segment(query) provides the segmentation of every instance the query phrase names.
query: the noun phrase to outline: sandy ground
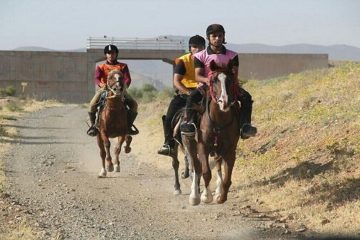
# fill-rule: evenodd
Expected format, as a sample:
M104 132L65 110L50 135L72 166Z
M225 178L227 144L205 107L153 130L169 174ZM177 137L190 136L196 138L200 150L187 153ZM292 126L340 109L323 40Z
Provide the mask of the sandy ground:
M18 138L9 141L12 147L6 154L5 159L7 186L3 195L14 207L19 209L17 217L21 219L27 219L33 226L37 239L245 239L303 239L300 233L294 232L269 217L270 213L260 212L250 207L232 191L227 202L221 205L215 203L190 206L188 200L190 189L190 179L181 180L182 194L177 196L173 195L174 178L170 160L165 157L154 158L157 149L153 149L154 143L149 143L150 130L142 131L139 124L141 133L135 137L132 144L133 150L130 154L121 153L121 173L109 173L107 178L96 178L101 166L96 139L89 137L85 134L87 127L85 123L87 118L86 109L76 105L65 105L65 106L49 108L28 114L23 118L11 124L19 130ZM1 222L9 222L7 210L3 208L0 214ZM21 221L15 217L15 221Z

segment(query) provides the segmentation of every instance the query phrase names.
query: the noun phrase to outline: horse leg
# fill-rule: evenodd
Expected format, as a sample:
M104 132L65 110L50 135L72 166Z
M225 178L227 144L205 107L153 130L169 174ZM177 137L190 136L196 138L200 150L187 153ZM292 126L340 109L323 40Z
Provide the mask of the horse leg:
M106 154L106 169L108 172L112 172L114 169L112 161L111 153L110 152L110 148L111 144L109 138L106 137L104 141L104 146Z
M191 191L189 198L189 203L192 205L196 205L200 204L200 187L201 169L201 164L198 158L196 157L192 162L192 168L193 170L191 172L192 176L192 180Z
M175 147L174 148L174 152L176 153L171 156L172 158L172 166L174 170L175 176L175 180L174 189L175 187L174 195L178 195L182 193L180 188L179 177L178 171L179 167L179 161L177 155L178 145L177 143Z
M211 192L209 184L212 176L211 175L211 170L209 164L209 155L208 151L205 150L205 148L204 144L200 144L198 145L199 151L199 158L201 162L202 170L202 174L204 181L204 183L205 187L201 196L201 201L205 203L210 203L213 201L213 197Z
M201 167L199 161L197 157L197 144L194 137L183 135L182 136L182 140L185 150L185 157L186 155L188 162L189 160L188 166L190 166L191 178L192 181L191 190L189 197L189 203L192 205L196 205L200 204L199 183L200 183Z
M126 135L125 142L126 140L126 146L124 146L125 153L129 153L131 152L131 148L130 145L132 141L132 136L130 135Z
M124 141L125 141L125 137L124 136L120 136L119 138L118 136L118 141L115 147L114 152L116 158L114 168L115 172L120 172L120 161L119 157L121 152L121 148Z
M107 173L107 172L105 168L105 160L106 154L103 142L99 133L97 137L97 142L100 149L100 156L102 160L102 168L98 176L98 177L102 178L100 177L106 177Z
M184 172L181 173L181 178L184 179L188 178L189 176L189 160L186 153L184 159L185 164L185 168Z
M219 201L221 193L223 189L223 180L221 168L222 160L222 158L218 156L214 159L216 160L217 178L217 182L216 180L217 186L215 192L215 198L217 202Z
M221 198L217 199L217 203L221 204L227 201L227 197L229 189L232 183L231 180L232 172L235 160L235 152L228 155L227 158L224 158L224 177L223 186L220 197Z

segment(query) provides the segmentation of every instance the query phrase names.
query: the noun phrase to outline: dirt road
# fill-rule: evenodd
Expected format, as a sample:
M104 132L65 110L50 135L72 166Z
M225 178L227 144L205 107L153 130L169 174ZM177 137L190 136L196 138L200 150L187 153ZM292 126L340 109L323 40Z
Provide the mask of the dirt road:
M100 169L100 160L95 138L86 136L86 109L76 105L67 105L62 107L50 108L28 114L24 118L13 123L19 130L19 137L7 157L6 165L8 184L6 191L13 201L27 208L27 214L43 232L42 238L47 239L247 239L299 239L291 234L284 234L284 229L269 227L269 221L261 216L256 219L256 211L248 208L244 202L233 194L229 195L229 200L223 205L214 204L194 206L187 204L190 184L189 179L181 180L183 195L173 196L173 173L170 160L168 169L158 168L152 159L141 160L136 151L127 155L122 153L121 173L109 173L108 178L100 179L96 177ZM132 146L135 150L139 141L145 141L147 137L140 134L134 138Z

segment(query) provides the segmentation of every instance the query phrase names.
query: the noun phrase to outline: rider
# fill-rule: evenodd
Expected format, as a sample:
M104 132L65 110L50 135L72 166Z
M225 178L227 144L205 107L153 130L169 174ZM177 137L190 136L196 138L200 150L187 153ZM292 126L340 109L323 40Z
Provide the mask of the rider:
M173 118L177 111L186 105L186 100L191 92L195 90L198 84L195 80L195 74L193 54L197 53L205 48L205 39L198 35L194 35L189 40L189 50L190 52L180 57L175 60L173 83L176 88L176 94L171 101L168 108L165 118L163 118L164 132L165 140L163 146L158 150L158 154L167 155L171 155L175 144L173 137L173 131L171 127L171 122Z
M115 45L110 44L104 47L104 54L106 57L106 62L97 66L95 74L96 83L100 89L96 91L94 96L90 103L89 110L89 116L91 124L90 128L88 129L87 134L91 136L95 136L98 134L98 130L95 125L96 116L97 108L98 103L101 96L106 90L107 86L107 78L109 73L113 70L118 70L122 72L124 77L123 80L127 87L129 87L131 80L130 73L127 64L123 63L117 61L119 50ZM138 105L136 101L125 91L125 105L129 107L128 114L128 134L133 135L139 133L131 128L137 115L137 111Z
M239 122L240 120L240 135L242 139L246 139L250 137L255 136L257 132L257 128L252 126L251 123L252 103L253 103L251 95L240 86L237 78L238 76L238 69L239 63L238 54L235 52L225 48L224 44L226 44L225 39L225 31L222 25L218 24L210 24L205 32L210 45L204 50L194 55L195 72L196 82L204 83L204 87L199 88L191 93L190 97L188 97L186 105L186 117L187 121L182 123L180 128L182 132L189 133L196 131L194 125L191 121L194 111L191 107L193 103L199 102L202 98L203 91L201 89L209 85L211 76L210 63L213 59L218 65L226 65L231 62L233 67L233 71L236 78L236 83L238 86L238 99L241 104Z

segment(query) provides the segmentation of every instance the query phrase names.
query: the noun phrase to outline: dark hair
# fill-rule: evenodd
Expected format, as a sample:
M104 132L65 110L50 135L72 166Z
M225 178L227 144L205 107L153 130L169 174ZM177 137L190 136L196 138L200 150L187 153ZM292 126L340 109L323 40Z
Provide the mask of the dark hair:
M220 32L224 34L224 37L223 44L226 44L225 37L225 30L223 26L219 24L212 24L208 26L206 30L206 35L209 40L209 38L210 34L217 33L215 32Z
M206 34L208 38L209 36L209 35L214 33L217 32L223 32L221 33L225 34L225 31L223 26L219 24L212 24L208 26L206 30Z
M205 48L205 44L206 42L204 38L199 35L197 35L190 37L188 44L189 46L189 51L191 51L191 47L194 46L200 47L200 46L204 48Z
M196 36L192 36L189 40L189 44L190 46L193 45L201 46L205 47L205 44L206 42L204 38L198 35L194 35Z
M115 51L118 55L119 51L118 48L114 45L112 44L107 45L104 49L104 54L105 54Z

